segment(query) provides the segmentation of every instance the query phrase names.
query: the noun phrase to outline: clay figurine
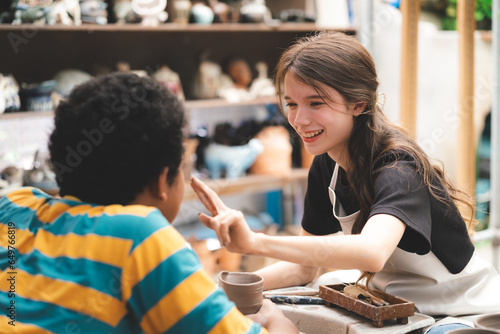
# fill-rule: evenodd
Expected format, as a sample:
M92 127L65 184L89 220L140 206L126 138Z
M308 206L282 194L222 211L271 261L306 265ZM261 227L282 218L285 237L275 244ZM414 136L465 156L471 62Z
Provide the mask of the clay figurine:
M80 3L82 22L92 24L99 24L104 25L108 23L107 3L104 2L104 0L81 0Z
M194 4L193 4L191 8L191 16L194 23L201 24L211 24L214 20L214 13L212 9L203 3L202 2L198 2Z
M168 66L164 65L152 76L159 82L162 83L164 87L171 91L175 93L179 99L184 100L184 94L179 75L175 72L171 70Z
M8 187L21 187L23 183L23 169L14 167L15 166L10 166L3 169L0 173L0 192L4 189Z
M208 169L212 179L217 179L221 177L221 171L226 170L226 179L237 179L251 166L257 157L264 149L262 142L258 139L251 139L246 145L236 146L229 146L217 144L209 144L205 151L205 164Z
M132 0L131 7L133 11L137 14L143 18L141 24L145 26L157 26L161 23L165 22L168 18L168 14L165 10L167 4L167 0Z
M0 74L0 114L6 111L19 111L20 107L19 87L16 81L12 75L5 75Z
M81 16L80 5L78 0L54 0L54 1L48 13L47 18L47 23L50 25L58 24L69 25L82 25Z
M253 97L250 93L248 88L252 81L252 74L249 65L244 59L236 58L229 61L226 70L228 75L231 80L231 84L229 85L226 84L220 91L219 95L227 100L231 102L238 102L252 99Z
M23 174L23 185L28 186L37 187L50 194L57 194L59 189L56 181L56 177L54 172L50 161L46 155L46 153L42 154L38 150L35 152L32 169L26 170Z
M229 23L229 15L230 9L228 4L215 0L208 0L208 2L214 14L214 23Z
M143 70L131 70L130 65L128 62L121 61L116 64L116 67L117 71L122 72L131 72L141 77L148 76L148 75L147 71Z
M19 1L15 0L12 4L12 25L19 25L25 23L31 23L37 25L44 25L47 21L47 16L50 10L50 7L52 3L52 0L40 1L35 5L35 4L26 3L25 1Z
M24 111L50 111L54 110L54 103L53 94L56 83L56 80L49 80L39 83L21 84L19 94L21 102L21 109Z
M234 82L235 87L242 89L248 89L249 86L252 80L252 74L249 66L247 62L243 59L239 58L235 58L230 61L227 66L227 72Z
M290 136L288 130L283 126L267 126L254 137L262 142L264 149L262 153L258 156L250 168L250 173L255 174L282 175L290 171L292 167L292 146L290 142Z
M60 94L63 98L67 97L76 86L79 85L92 78L92 75L78 69L65 69L58 72L53 78L56 82L55 91Z
M191 1L189 0L174 0L175 18L174 22L181 24L186 24L190 21L189 20L191 5Z
M265 0L243 0L242 6L240 10L240 21L243 23L261 23L270 22L272 18L271 11L265 6Z
M275 87L272 81L268 76L268 65L264 62L258 62L255 67L256 67L258 73L258 77L251 83L250 89L250 93L253 97L268 96L275 96L276 92Z
M221 67L217 64L213 62L207 60L203 60L200 64L197 72L194 79L193 90L193 94L195 98L200 99L211 99L219 97L220 79L222 72Z

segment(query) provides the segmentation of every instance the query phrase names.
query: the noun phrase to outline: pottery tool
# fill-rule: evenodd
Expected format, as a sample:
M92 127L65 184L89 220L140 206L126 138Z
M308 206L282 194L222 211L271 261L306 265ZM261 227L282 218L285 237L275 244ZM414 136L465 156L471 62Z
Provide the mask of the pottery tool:
M275 303L301 304L323 305L326 302L321 298L317 297L305 296L281 295L265 295L265 297Z
M393 295L374 289L372 289L372 294L388 303L388 305L377 306L371 304L364 300L350 296L342 291L348 286L355 286L355 284L337 284L333 285L321 285L319 288L319 295L325 302L325 306L338 306L372 320L373 327L381 328L384 324L384 320L395 319L398 324L408 324L408 317L414 315L415 309L414 303Z
M285 295L304 296L316 296L320 293L318 289L307 288L303 288L297 287L299 288L287 288L271 290L265 291L263 292L264 296L269 295Z

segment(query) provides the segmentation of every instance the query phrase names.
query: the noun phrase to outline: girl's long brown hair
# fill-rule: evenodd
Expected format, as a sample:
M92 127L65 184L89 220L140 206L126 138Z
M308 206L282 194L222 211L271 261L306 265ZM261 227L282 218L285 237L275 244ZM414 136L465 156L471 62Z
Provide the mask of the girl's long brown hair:
M348 163L346 170L351 192L359 204L360 213L352 229L352 234L359 234L366 223L374 200L374 162L384 154L393 154L397 160L397 152L404 152L414 158L417 170L422 176L424 184L436 199L447 204L450 197L456 206L462 209L462 216L467 223L470 233L474 230L476 221L474 217L474 203L468 194L454 186L451 180L447 178L440 166L432 164L429 158L421 148L404 129L390 122L377 104L377 91L379 84L373 59L369 53L356 38L340 33L322 32L301 39L282 54L275 71L275 83L283 114L283 84L286 73L291 72L301 81L317 90L320 96L329 101L328 95L323 87L328 86L339 92L347 103L367 103L363 113L355 118L353 130L347 148Z

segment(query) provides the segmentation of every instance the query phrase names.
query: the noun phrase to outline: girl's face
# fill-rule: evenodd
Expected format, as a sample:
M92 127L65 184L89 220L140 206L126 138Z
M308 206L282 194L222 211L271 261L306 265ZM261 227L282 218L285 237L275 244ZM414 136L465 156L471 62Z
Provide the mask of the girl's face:
M353 116L357 116L361 112L359 107L355 108L353 104L347 104L341 94L333 88L325 85L321 87L328 95L323 97L311 86L299 81L293 73L289 72L285 75L284 84L284 97L289 123L301 137L304 143L305 148L311 155L319 155L327 152L331 158L342 165L345 161L347 152L347 144L353 128L354 120Z

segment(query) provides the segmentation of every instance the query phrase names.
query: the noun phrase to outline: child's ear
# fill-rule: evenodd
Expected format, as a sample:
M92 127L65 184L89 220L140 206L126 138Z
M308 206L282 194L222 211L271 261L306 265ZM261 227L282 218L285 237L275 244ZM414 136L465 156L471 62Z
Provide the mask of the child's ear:
M153 195L154 196L162 201L166 201L168 198L167 193L168 195L168 189L167 176L169 169L168 167L164 167L163 169L156 179L153 180L151 186L151 191Z
M359 102L354 104L353 112L353 116L356 117L360 115L365 109L367 105L367 103L365 102Z

